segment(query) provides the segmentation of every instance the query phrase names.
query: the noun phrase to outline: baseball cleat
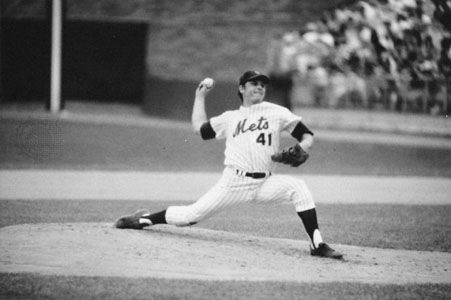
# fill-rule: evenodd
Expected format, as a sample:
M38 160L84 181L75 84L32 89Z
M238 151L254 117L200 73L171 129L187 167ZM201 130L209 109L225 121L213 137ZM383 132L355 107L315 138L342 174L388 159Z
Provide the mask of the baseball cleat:
M151 225L151 221L147 218L143 218L150 215L150 211L146 209L142 209L137 211L134 214L125 216L122 217L117 220L114 225L116 228L123 229L141 229L146 226Z
M317 248L313 248L310 246L311 247L310 252L312 256L316 256L329 258L338 259L342 259L344 255L335 250L331 248L328 244L324 243L320 243L318 247Z

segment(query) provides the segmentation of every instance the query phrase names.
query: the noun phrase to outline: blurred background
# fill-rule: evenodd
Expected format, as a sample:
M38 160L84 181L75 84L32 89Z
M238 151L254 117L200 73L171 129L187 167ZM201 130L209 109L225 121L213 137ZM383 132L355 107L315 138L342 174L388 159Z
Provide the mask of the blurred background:
M337 111L342 110L369 111L446 117L450 110L451 72L451 17L450 0L392 0L382 1L326 0L304 1L291 0L213 1L179 0L133 0L129 1L111 0L62 0L63 23L61 96L64 104L68 101L119 103L140 107L147 114L185 120L190 118L193 91L199 81L208 76L218 80L212 98L219 99L208 107L209 113L218 113L238 105L236 94L237 79L246 69L256 69L268 73L273 81L267 99L293 109L314 108ZM34 103L48 104L50 89L51 31L51 0L1 0L1 104Z

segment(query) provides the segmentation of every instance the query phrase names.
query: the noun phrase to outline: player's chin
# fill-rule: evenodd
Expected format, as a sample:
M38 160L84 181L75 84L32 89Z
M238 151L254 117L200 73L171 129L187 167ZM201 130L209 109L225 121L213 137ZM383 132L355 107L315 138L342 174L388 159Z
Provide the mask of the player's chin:
M257 94L253 96L252 99L252 103L255 104L263 101L264 97L265 96L261 94Z

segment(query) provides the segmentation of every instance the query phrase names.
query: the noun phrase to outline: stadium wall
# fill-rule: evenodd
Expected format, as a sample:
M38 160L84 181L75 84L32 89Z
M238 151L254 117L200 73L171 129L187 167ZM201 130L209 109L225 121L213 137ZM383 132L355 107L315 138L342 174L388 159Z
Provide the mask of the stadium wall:
M143 110L150 115L187 121L191 119L191 115L194 97L198 82L193 80L189 80L173 79L169 80L156 77L151 77L146 80L145 93L145 97L143 103ZM206 106L208 116L220 114L226 110L238 108L241 103L241 101L237 94L238 90L236 82L224 80L220 80L215 84L215 88L209 94ZM276 91L269 87L267 93L267 97L268 101L283 105L279 97L276 97Z
M109 64L97 65L98 59L92 59L85 62L85 66L92 65L91 72L85 71L85 77L92 85L87 82L83 85L79 84L77 88L93 92L88 94L65 92L63 86L63 96L71 98L80 96L88 100L105 100L141 103L147 113L177 118L185 118L190 113L194 89L199 81L207 76L215 78L218 82L211 98L215 105L207 105L215 112L235 106L238 99L236 95L236 80L241 73L248 69L257 69L265 71L267 60L267 51L271 40L288 31L300 29L306 22L319 19L325 11L354 3L357 0L337 0L332 2L327 0L304 1L292 0L224 0L208 1L186 0L152 0L142 1L100 0L96 1L82 0L76 1L66 0L66 15L69 22L102 22L114 27L113 23L125 24L143 23L147 26L145 40L142 45L141 35L137 41L125 40L109 47L134 48L137 52L137 57L141 59L141 50L145 51L144 56L144 79L113 81L112 74L119 73L105 67ZM46 18L46 1L40 0L21 1L5 0L2 10L2 16L13 19ZM78 84L83 75L77 76L73 69L71 74L63 75L63 83ZM122 63L121 68L133 63L134 56L130 51L128 57L116 56L116 64ZM48 72L43 63L38 69L48 78ZM96 89L99 85L111 87L101 92ZM116 90L121 86L125 86L128 93ZM136 72L130 74L140 73L139 67L135 67ZM104 49L103 54L112 50ZM275 96L274 102L281 101ZM134 78L132 74L126 78ZM29 94L39 94L34 91ZM99 43L99 47L105 43Z
M122 101L134 103L140 103L143 97L145 74L145 54L147 35L147 25L140 23L117 23L93 21L69 21L64 24L62 71L62 97L66 99L93 99L103 101ZM49 99L50 89L50 24L44 20L20 20L2 19L1 30L2 37L1 50L1 66L2 96L5 100L22 101Z

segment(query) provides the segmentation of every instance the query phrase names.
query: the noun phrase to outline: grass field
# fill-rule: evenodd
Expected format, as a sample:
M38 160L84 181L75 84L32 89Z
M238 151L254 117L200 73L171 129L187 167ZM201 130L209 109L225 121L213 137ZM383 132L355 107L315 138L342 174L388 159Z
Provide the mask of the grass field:
M426 206L422 205L370 205L354 204L340 205L318 205L318 210L320 226L324 236L329 241L334 243L383 248L451 252L451 218L447 218L451 213L451 206L445 205ZM182 202L152 201L91 201L26 201L20 200L10 201L2 200L0 204L0 226L4 226L28 223L113 222L119 216L133 211L139 208L148 208L154 211L159 211L170 205L187 204ZM222 212L203 222L199 223L196 227L250 234L251 235L307 240L302 224L294 211L292 205L258 205L244 204Z
M281 282L262 282L252 283L240 281L222 282L214 282L179 280L171 280L148 278L135 279L119 278L79 277L40 276L32 274L0 274L0 287L2 295L5 299L139 299L448 299L451 292L451 285L422 284L418 285L399 285L395 284L385 285L351 283L301 284Z
M0 167L4 169L19 168L76 169L135 169L156 171L167 170L220 171L222 159L222 143L201 144L181 129L154 129L113 125L78 124L55 121L1 121L0 140L2 147ZM0 271L0 298L10 299L244 299L448 299L451 294L451 284L371 284L338 282L324 284L280 282L275 278L273 282L174 280L152 278L137 279L110 277L43 276L38 274L8 274ZM424 205L318 204L319 223L324 237L331 243L383 248L451 252L451 205ZM391 145L367 144L350 144L320 140L315 148L316 154L305 168L306 173L369 175L435 176L450 177L450 150ZM112 222L119 216L142 207L158 210L179 202L147 201L69 201L49 200L39 201L30 200L0 200L0 226L35 223ZM264 236L306 240L307 236L291 205L265 205L261 206L243 205L221 213L195 226L204 228Z
M220 172L222 168L224 145L222 141L203 141L192 132L188 122L184 126L162 127L157 124L150 126L126 126L115 124L80 123L53 119L35 120L5 119L1 121L0 136L0 143L3 149L0 159L0 168L14 168L78 169L173 171L213 171ZM451 177L451 157L449 148L434 148L418 145L413 146L394 144L384 144L368 142L327 140L318 135L308 162L299 169L280 166L279 172L286 173L395 176L428 176ZM283 139L281 144L286 145L293 141L290 139Z

